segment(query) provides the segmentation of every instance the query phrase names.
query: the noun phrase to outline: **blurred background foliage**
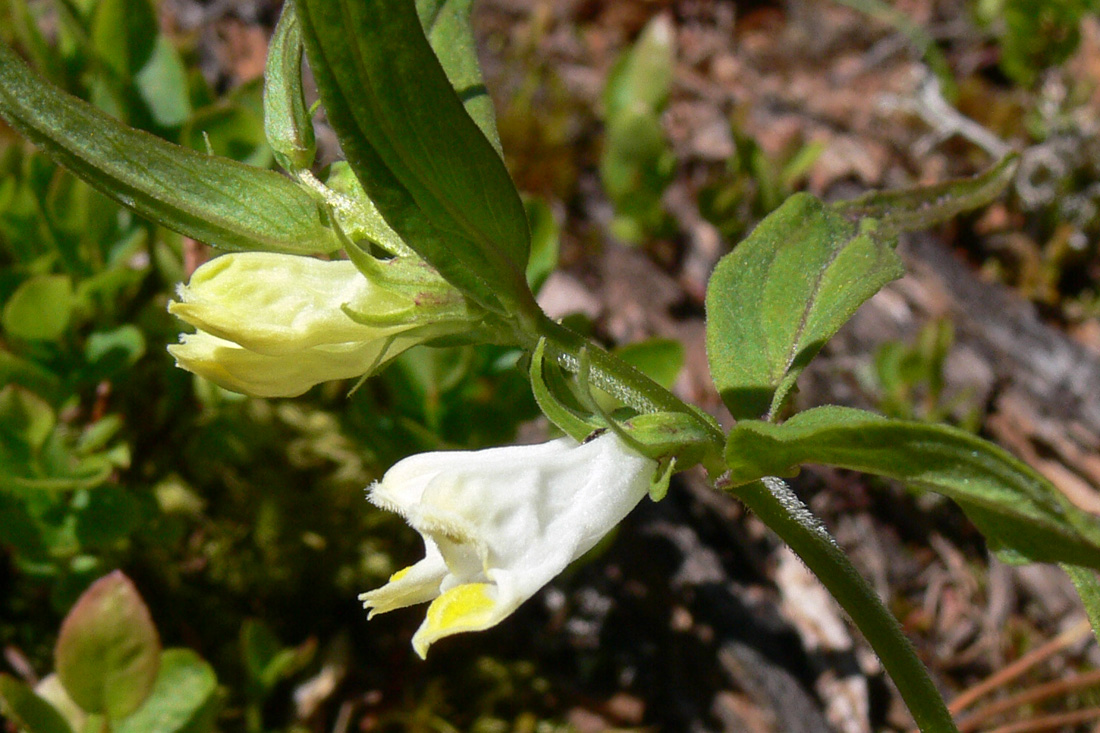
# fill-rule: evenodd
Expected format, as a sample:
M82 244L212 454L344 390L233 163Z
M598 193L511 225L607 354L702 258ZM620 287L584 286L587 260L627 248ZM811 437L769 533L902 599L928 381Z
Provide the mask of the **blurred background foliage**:
M0 643L22 671L48 673L61 621L94 580L123 567L148 605L165 646L190 647L210 662L221 686L215 715L194 730L328 730L341 714L340 698L385 691L384 711L362 723L364 730L563 731L560 692L525 650L480 654L475 643L426 666L411 664L407 647L411 618L382 618L367 626L355 597L416 557L419 549L396 517L367 507L363 489L397 459L422 450L483 447L507 442L539 414L514 351L491 346L412 350L364 385L326 384L293 401L246 400L175 369L163 346L176 340L181 326L164 310L177 284L211 254L205 246L148 223L87 186L0 124ZM609 236L655 253L685 247L686 228L667 203L670 184L687 179L694 206L728 247L805 182L823 146L800 138L775 155L746 133L742 111L728 117L734 151L723 164L702 167L675 154L663 117L676 84L675 22L654 8L602 80L602 110L592 110L570 95L555 69L533 51L546 27L532 22L527 41L510 43L495 80L501 132L510 167L525 192L536 243L528 278L539 287L559 263L559 222L598 202L609 210L597 231L570 232L566 260ZM1100 151L1080 120L1090 92L1058 68L1078 47L1082 19L1099 11L1097 0L974 0L968 7L1001 73L958 77L956 104L1002 137L1028 141L1017 185L1000 215L966 223L987 247L975 255L987 270L1070 323L1099 315ZM1 0L0 39L16 47L45 78L134 126L179 143L264 167L273 163L263 132L260 79L227 86L203 75L196 36L163 30L151 0ZM915 342L884 347L872 366L883 412L937 421L960 410L942 399L942 364L952 342L949 324L932 324ZM685 358L676 342L657 340L623 354L669 385ZM971 409L958 421L977 430Z

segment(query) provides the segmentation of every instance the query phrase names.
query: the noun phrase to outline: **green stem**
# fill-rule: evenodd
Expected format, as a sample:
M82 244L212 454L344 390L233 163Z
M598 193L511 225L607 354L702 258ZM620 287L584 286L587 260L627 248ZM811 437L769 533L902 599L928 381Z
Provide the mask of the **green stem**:
M854 567L845 553L839 548L826 529L785 483L777 478L768 477L737 488L733 492L799 556L849 615L875 651L903 698L920 730L926 733L959 733L940 694L897 621Z
M591 384L601 389L628 406L642 413L673 412L691 415L710 433L719 456L725 444L725 437L717 423L690 407L669 391L632 366L582 336L544 316L539 321L533 333L525 328L521 335L528 341L533 338L534 342L522 344L533 352L540 336L546 339L545 355L568 372L577 373L581 367L581 351L586 349L590 369L588 377Z

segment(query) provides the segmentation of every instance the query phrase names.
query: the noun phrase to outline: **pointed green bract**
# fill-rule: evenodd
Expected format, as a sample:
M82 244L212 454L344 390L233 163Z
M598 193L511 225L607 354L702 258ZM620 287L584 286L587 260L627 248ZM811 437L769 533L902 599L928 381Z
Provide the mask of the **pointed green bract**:
M324 211L306 191L281 175L187 149L126 126L93 107L53 87L31 72L6 45L0 43L0 115L54 158L100 190L143 215L192 238L228 249L245 250L259 249L292 253L332 252L341 246L336 234L326 224Z
M876 236L874 221L866 220L860 225L852 224L810 194L797 194L763 221L750 236L720 261L712 276L707 291L707 349L712 377L725 404L736 419L751 419L776 412L803 368L858 307L884 285L903 274L903 266L889 242Z
M1002 449L967 432L947 426L889 419L861 410L829 406L801 412L780 426L759 421L740 421L730 433L725 454L731 483L741 485L765 476L791 475L800 464L811 463L830 465L888 477L922 489L937 492L955 500L987 538L993 549L1013 554L1016 558L1039 562L1063 562L1100 569L1100 519L1077 508L1046 479Z
M496 149L470 116L428 42L412 2L352 2L325 0L298 0L298 10L310 63L329 119L337 133L350 164L367 193L392 228L447 279L490 310L505 314L524 313L533 318L537 308L524 278L529 251L529 234L522 202ZM446 46L444 37L436 37L437 46Z
M279 164L289 171L307 169L312 165L316 151L314 131L302 88L302 62L304 50L294 2L286 2L269 46L265 75L264 94L264 120L266 136Z

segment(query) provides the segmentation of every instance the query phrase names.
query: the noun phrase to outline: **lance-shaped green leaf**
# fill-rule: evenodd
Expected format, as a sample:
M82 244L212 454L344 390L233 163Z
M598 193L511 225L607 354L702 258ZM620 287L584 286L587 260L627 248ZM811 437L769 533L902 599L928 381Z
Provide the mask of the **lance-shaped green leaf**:
M501 150L493 103L484 84L476 49L476 42L470 21L473 0L416 0L417 12L429 42L447 76L448 80L460 98L467 112L499 154Z
M838 202L832 205L833 210L854 222L871 216L879 221L879 236L891 237L903 232L925 229L948 220L963 212L979 208L992 202L1011 181L1018 167L1019 157L1013 153L983 173L972 178L954 180L928 186L880 192L872 192L852 200Z
M326 225L326 215L316 201L301 187L274 172L257 169L228 159L201 154L128 127L91 106L55 88L30 71L5 44L0 44L0 116L65 166L108 195L153 220L186 235L223 248L241 250L259 249L292 253L331 252L342 246L333 230Z
M286 2L283 7L282 13L270 42L265 72L264 95L264 123L266 136L278 162L284 168L291 171L307 169L312 165L316 150L314 130L305 101L302 84L302 62L304 50L294 2Z
M754 232L719 262L709 282L707 296L707 349L713 381L735 419L752 419L777 410L803 368L858 307L884 285L903 274L903 267L890 242L877 237L873 219L854 225L809 194L797 194L759 224Z
M946 426L889 419L865 411L838 407L823 407L802 412L781 425L757 421L740 421L730 433L725 454L731 482L737 486L766 476L789 475L802 463L831 465L888 477L953 498L986 536L993 549L1037 562L1063 562L1100 569L1100 519L1077 508L1045 478L1000 448L965 431Z
M428 42L412 2L332 2L328 0L298 0L298 10L307 51L325 108L354 172L385 219L400 236L446 278L489 309L506 314L522 311L533 317L536 307L524 277L529 251L529 234L523 205L498 153L467 112Z

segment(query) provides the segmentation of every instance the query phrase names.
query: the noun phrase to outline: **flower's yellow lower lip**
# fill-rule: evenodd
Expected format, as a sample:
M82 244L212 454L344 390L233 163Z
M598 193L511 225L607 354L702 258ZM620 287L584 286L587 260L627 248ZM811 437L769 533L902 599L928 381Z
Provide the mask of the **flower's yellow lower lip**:
M413 646L419 656L425 658L429 646L435 641L443 637L458 633L483 630L492 626L501 621L501 616L491 583L471 583L458 586L442 594L431 603L427 612L425 621L413 638Z

